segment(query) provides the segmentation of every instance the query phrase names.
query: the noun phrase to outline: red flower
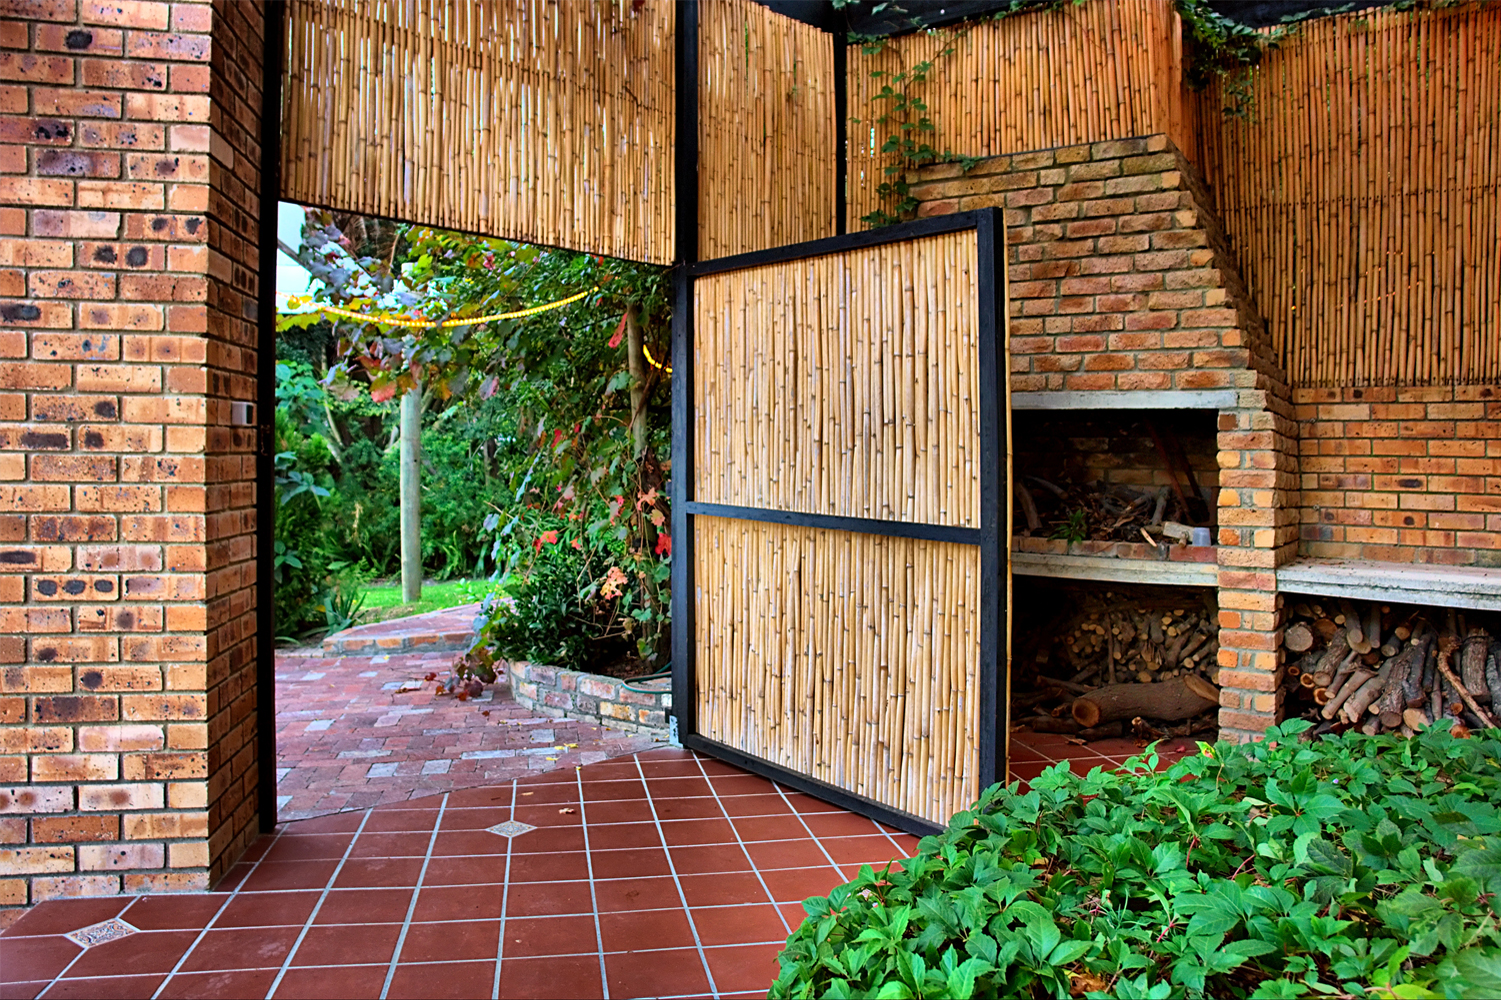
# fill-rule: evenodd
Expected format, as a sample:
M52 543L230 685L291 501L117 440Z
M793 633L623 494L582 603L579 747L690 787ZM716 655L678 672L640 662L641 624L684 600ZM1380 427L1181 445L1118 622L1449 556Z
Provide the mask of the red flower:
M541 541L546 544L555 544L558 540L558 534L556 530L550 530L543 532L541 537Z
M671 539L669 534L665 533L660 533L655 546L655 553L659 556L670 556L671 552Z
M615 349L619 347L626 327L626 315L622 315L622 317L615 333L609 341L607 346L611 349Z

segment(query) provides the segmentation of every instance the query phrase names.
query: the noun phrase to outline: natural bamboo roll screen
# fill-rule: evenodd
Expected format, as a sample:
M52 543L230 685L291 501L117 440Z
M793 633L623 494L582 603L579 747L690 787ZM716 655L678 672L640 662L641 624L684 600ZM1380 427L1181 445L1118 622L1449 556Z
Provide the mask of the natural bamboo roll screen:
M695 521L698 727L713 739L824 782L942 825L978 795L979 624L975 599L981 585L978 547L699 516Z
M1297 386L1486 384L1501 380L1501 3L1429 11L1356 13L1311 21L1266 57L1254 76L1252 117L1242 121L1220 115L1225 97L1217 87L1202 96L1202 144L1198 153L1245 276L1292 383Z
M696 280L695 359L695 497L702 501L826 514L979 528L977 285L976 241L972 230L709 276Z
M848 223L852 230L863 229L860 218L883 206L876 191L891 157L878 153L879 146L895 129L873 123L890 105L873 99L890 78L872 78L872 70L898 74L928 59L936 64L926 83L892 85L926 101L937 132L920 137L942 152L983 157L1165 132L1187 150L1193 132L1191 103L1186 101L1181 83L1180 26L1178 15L1167 0L1093 0L1082 5L973 23L959 32L949 29L888 39L879 55L865 56L860 45L850 46L847 71L849 114L862 122L850 125ZM939 54L952 45L952 55Z
M701 0L699 18L699 198L699 257L711 259L834 235L836 144L834 116L833 42L830 34L772 11L751 0Z
M543 0L291 0L284 114L283 197L302 203L658 263L673 260L674 4Z

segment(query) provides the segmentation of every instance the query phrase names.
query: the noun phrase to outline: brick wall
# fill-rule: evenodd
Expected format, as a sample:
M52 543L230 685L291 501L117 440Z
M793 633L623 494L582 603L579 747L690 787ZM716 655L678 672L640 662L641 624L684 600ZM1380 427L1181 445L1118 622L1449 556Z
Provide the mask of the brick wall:
M0 764L0 906L60 896L206 887L245 842L255 769L245 746L253 726L253 483L246 432L229 429L228 401L252 396L260 33L259 5L133 0L0 0L0 358Z
M1252 306L1202 180L1166 135L1157 135L996 157L963 172L956 164L930 168L911 178L921 217L985 207L1003 208L1007 228L1012 392L1234 390L1236 403L1217 412L1217 549L1220 595L1221 733L1228 739L1251 738L1280 713L1280 604L1273 571L1298 553L1297 430L1288 388L1271 351L1265 325Z
M1295 390L1294 399L1300 434L1302 486L1301 551L1306 556L1501 568L1501 386L1455 386L1451 387L1381 387Z
M507 670L512 695L516 702L543 715L595 723L612 728L668 736L667 714L671 696L669 678L632 682L632 688L616 678L523 661L512 661Z

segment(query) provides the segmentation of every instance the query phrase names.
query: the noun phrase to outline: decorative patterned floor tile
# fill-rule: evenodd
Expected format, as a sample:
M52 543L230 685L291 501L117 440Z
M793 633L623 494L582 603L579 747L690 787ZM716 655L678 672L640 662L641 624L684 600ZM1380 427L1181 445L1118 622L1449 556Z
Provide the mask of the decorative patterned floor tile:
M117 918L113 918L72 932L64 936L80 946L86 948L122 938L137 933L138 929L130 924Z
M486 828L489 832L508 838L517 836L535 830L535 826L513 820L509 820Z

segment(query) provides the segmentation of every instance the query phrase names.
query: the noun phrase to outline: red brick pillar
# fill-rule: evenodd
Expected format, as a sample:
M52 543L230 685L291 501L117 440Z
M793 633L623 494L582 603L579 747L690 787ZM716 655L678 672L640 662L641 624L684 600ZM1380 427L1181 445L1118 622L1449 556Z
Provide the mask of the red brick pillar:
M230 402L254 398L262 11L259 4L120 0L0 0L0 428L0 827L0 905L15 906L58 896L205 888L254 832L254 531L252 445L249 428L231 428Z

